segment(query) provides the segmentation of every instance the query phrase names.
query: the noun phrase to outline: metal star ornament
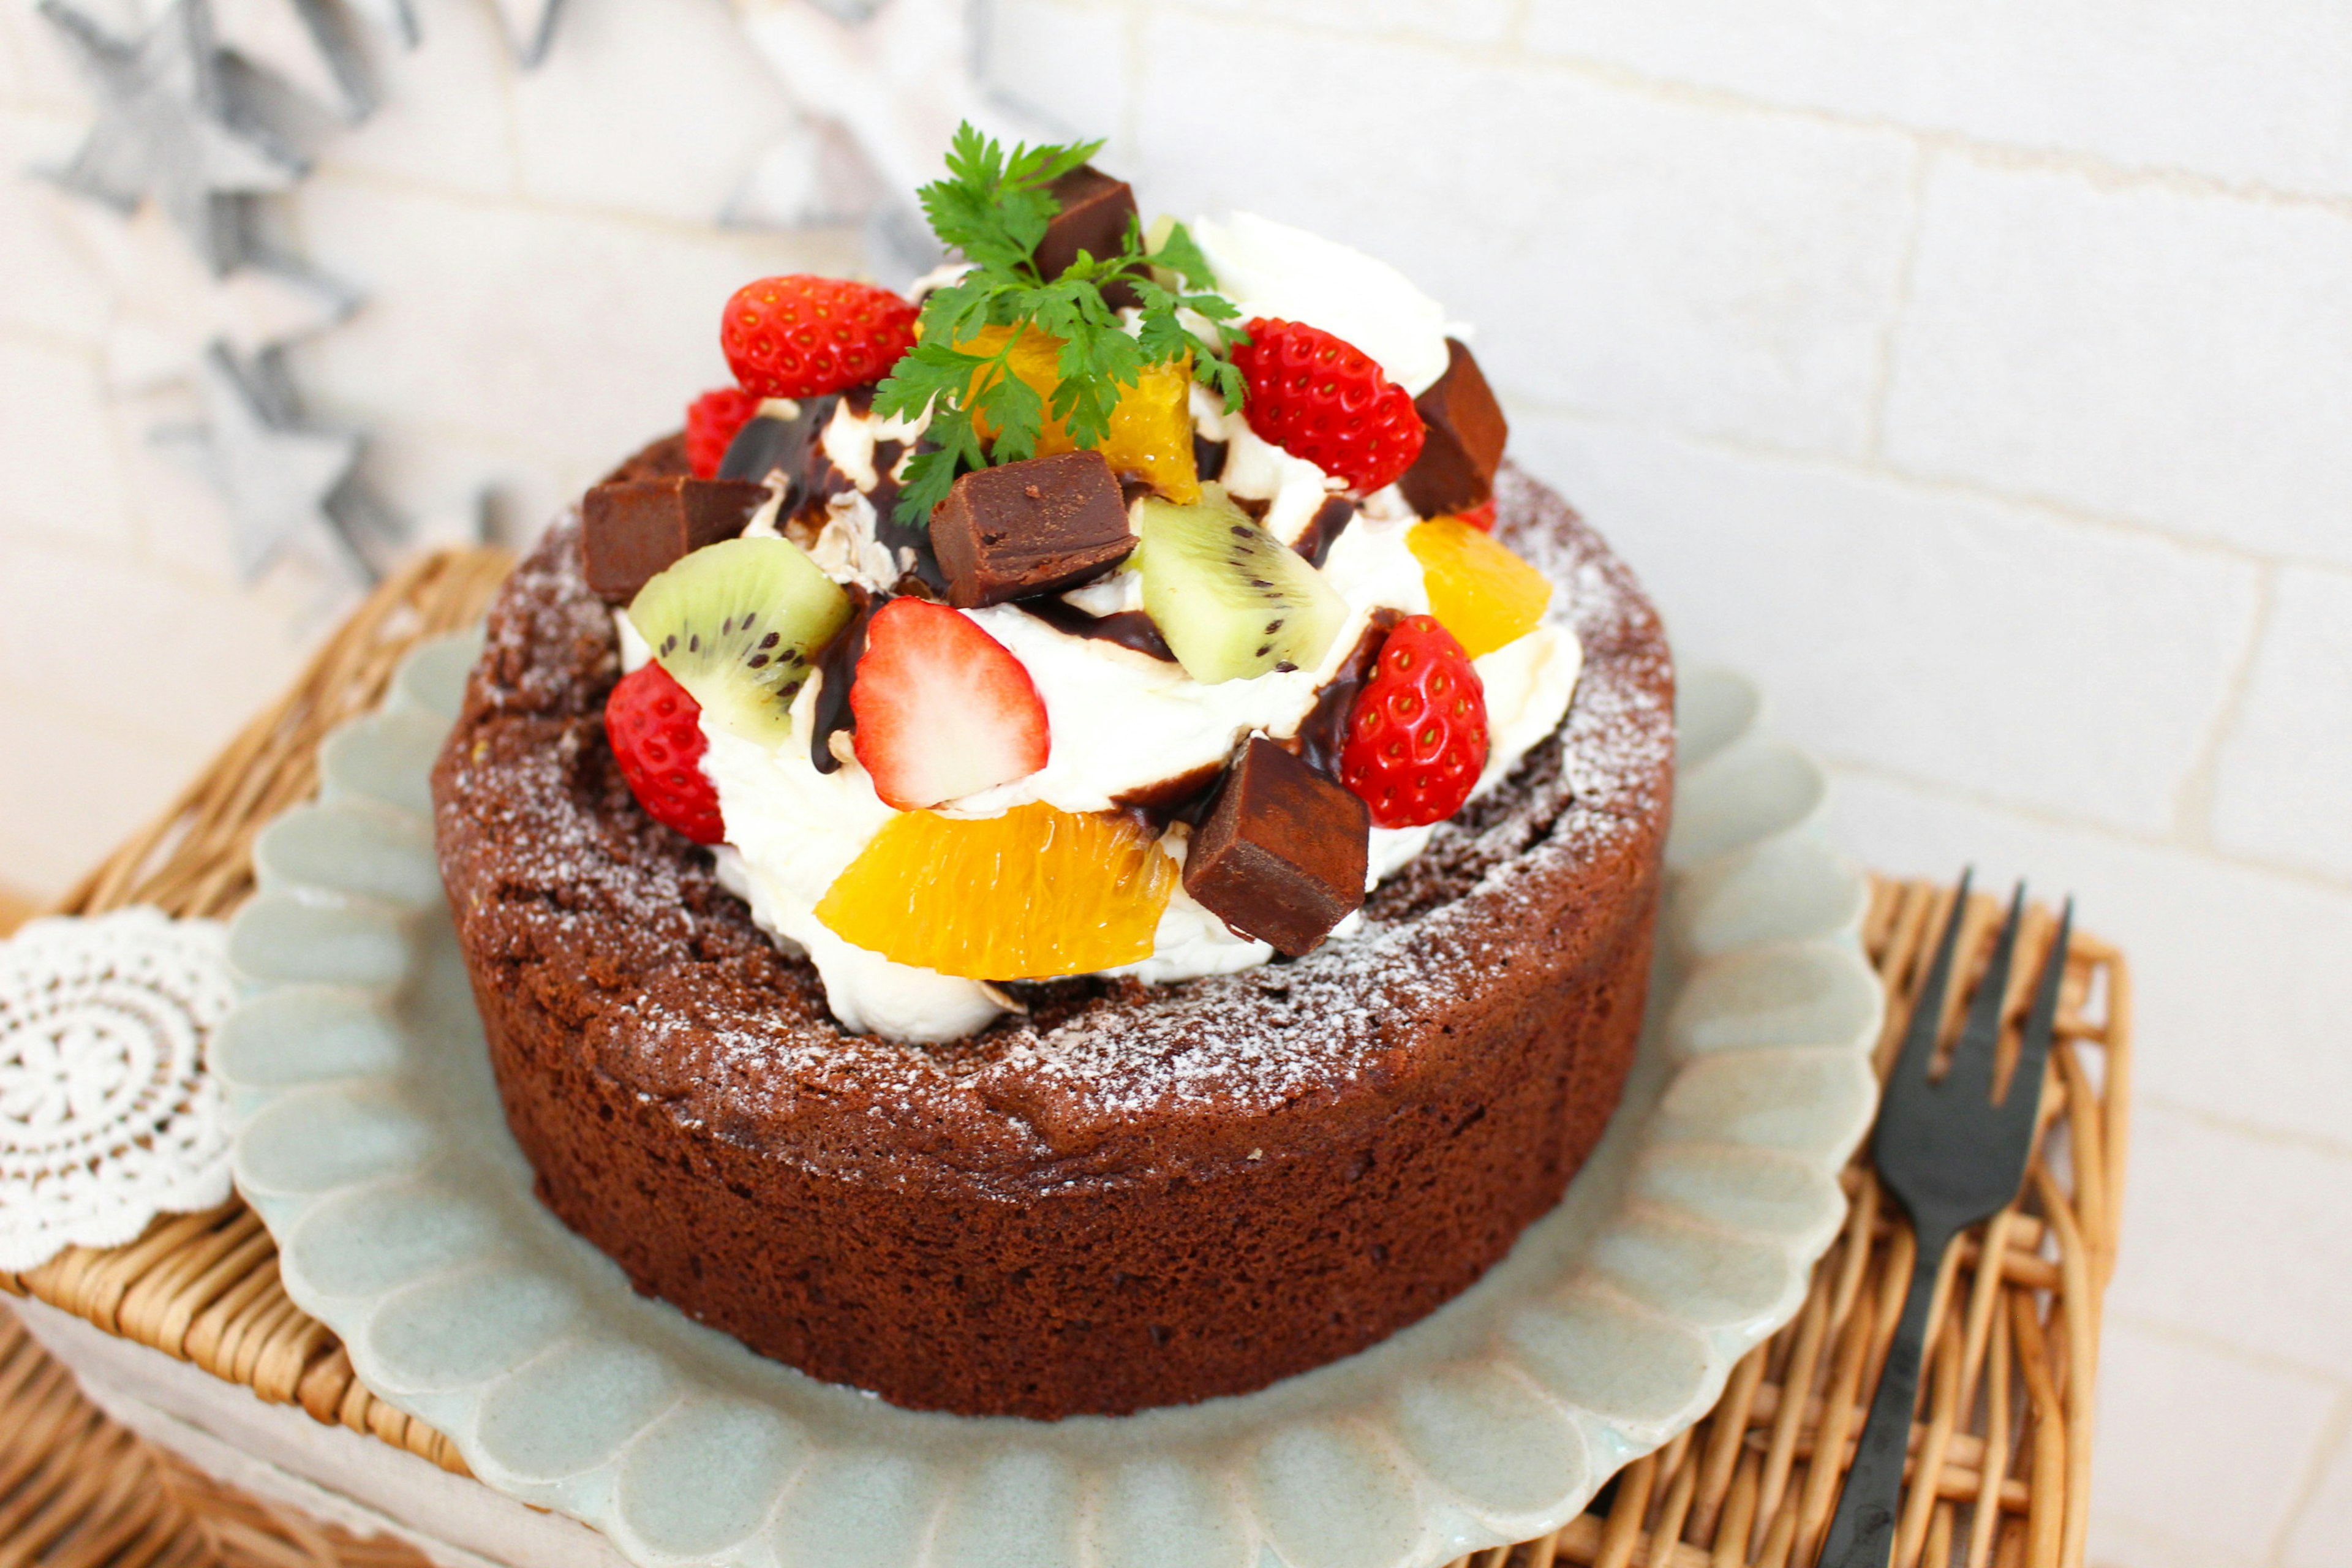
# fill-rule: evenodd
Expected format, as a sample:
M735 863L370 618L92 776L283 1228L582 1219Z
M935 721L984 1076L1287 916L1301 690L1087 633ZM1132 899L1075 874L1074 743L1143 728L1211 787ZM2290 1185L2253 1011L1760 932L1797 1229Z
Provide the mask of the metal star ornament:
M512 54L520 68L530 69L541 63L550 50L564 0L481 0L496 12ZM411 50L421 43L422 28L416 0L338 0ZM299 5L327 4L331 0L297 0Z
M246 581L253 581L297 541L325 542L346 568L364 582L376 574L354 536L352 517L332 504L352 479L363 443L360 435L306 426L299 418L288 386L268 355L241 365L225 344L215 343L201 360L198 388L206 421L201 431L159 433L159 438L196 442L199 462L224 497L230 515L237 565Z
M496 5L519 66L529 70L542 62L549 52L564 0L496 0Z
M320 104L331 106L336 118L346 126L364 121L379 105L380 96L355 17L344 0L210 0L218 46L270 71Z
M126 219L58 197L57 217L107 280L112 303L104 342L104 369L109 386L122 392L149 392L166 384L193 380L210 344L221 341L243 360L316 334L345 320L360 302L357 293L289 258L248 262L219 277L193 256L155 204L144 204Z
M421 24L413 0L348 0L351 8L395 39L405 48L415 49L422 41Z
M1046 128L986 93L977 73L979 27L973 0L733 0L733 8L751 45L781 79L807 121L761 157L725 214L725 221L788 229L863 220L872 258L887 282L904 283L936 265L940 253L911 193L934 176L957 124L966 120L1005 140L1039 141Z
M217 48L207 0L178 0L142 35L132 41L116 37L68 0L40 0L40 14L56 27L100 100L100 120L56 180L66 188L128 213L152 196L215 273L225 272L252 253L251 197L289 189L308 166L281 122L284 106L293 90L274 76Z

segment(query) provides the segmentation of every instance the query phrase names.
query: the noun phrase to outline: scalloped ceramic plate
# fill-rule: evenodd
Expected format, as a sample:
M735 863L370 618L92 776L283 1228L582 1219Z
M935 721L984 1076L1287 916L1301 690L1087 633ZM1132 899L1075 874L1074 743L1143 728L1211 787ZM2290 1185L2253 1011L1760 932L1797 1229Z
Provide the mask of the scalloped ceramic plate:
M1717 671L1685 677L1681 765L1659 973L1644 1040L1621 1111L1562 1203L1471 1291L1372 1350L1249 1395L1134 1415L1047 1424L911 1413L803 1376L631 1291L618 1268L541 1210L501 1116L433 858L425 779L478 645L449 638L412 656L385 707L327 742L320 798L271 825L255 850L260 890L233 926L231 957L253 989L215 1046L237 1121L236 1181L278 1240L289 1295L341 1335L369 1387L452 1436L476 1475L507 1495L588 1521L638 1563L969 1568L1413 1568L1558 1528L1623 1463L1662 1444L1712 1405L1733 1363L1792 1314L1844 1211L1836 1177L1875 1109L1868 1058L1884 1000L1858 942L1864 884L1819 837L1822 775L1803 755L1762 732L1755 689Z

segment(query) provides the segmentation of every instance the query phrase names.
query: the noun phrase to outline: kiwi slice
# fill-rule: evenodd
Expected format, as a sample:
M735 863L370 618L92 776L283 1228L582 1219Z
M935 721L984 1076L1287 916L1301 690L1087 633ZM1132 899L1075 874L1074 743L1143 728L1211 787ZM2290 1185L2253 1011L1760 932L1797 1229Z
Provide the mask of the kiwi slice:
M799 547L779 537L751 537L724 541L692 552L646 583L630 605L627 615L665 670L729 731L772 744L790 738L792 699L806 679L816 656L851 617L852 601Z
M1144 607L1186 672L1205 685L1248 679L1279 669L1314 668L1319 664L1349 616L1346 603L1320 572L1235 505L1217 484L1203 484L1202 500L1186 506L1150 497L1139 506L1139 543L1126 564L1142 576Z

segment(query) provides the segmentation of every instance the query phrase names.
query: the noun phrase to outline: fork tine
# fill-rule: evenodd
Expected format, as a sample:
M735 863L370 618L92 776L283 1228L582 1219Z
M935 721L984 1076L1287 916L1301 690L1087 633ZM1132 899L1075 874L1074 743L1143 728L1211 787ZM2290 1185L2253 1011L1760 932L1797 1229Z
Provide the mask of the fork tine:
M1930 971L1915 1005L1896 1060L1889 1069L1888 1083L1906 1079L1923 1085L1939 1033L1960 931L1965 920L1974 868L1964 868Z
M1969 1104L1989 1101L2009 979L2025 905L2026 887L2021 879L2014 890L2009 914L1998 939L1995 951L1971 1003L1968 1018L1950 1061L1943 1086Z
M2055 1021L2070 942L2073 907L2070 896L2063 905L2058 928L2046 956L2022 1035L2019 1058L2007 1097L2000 1104L2005 1130L2014 1133L2021 1122L2028 1134L2036 1115L2047 1059L2053 1043Z

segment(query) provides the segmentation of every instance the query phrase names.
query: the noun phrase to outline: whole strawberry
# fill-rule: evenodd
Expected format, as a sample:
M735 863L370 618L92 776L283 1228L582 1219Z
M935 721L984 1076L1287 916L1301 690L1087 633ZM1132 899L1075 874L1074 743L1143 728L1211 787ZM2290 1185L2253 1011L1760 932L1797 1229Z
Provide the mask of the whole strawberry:
M605 709L606 731L622 773L640 804L654 818L701 845L721 842L725 829L716 792L700 765L707 743L698 725L699 705L659 664L650 663L624 678L612 691Z
M1261 318L1247 322L1250 342L1234 348L1232 358L1246 383L1245 416L1253 432L1365 492L1383 488L1400 479L1420 456L1427 432L1410 395L1361 351L1329 332L1300 323Z
M742 390L755 396L797 398L837 392L880 379L913 345L917 309L888 290L850 280L803 275L766 278L741 288L730 298L722 319L721 347Z
M688 407L685 429L686 449L690 471L697 479L715 479L735 436L758 412L761 399L739 388L730 387L707 391Z
M1407 617L1390 633L1351 711L1340 758L1340 783L1368 804L1373 824L1389 828L1440 822L1462 808L1484 769L1489 750L1489 731L1481 679L1461 644L1432 616Z

